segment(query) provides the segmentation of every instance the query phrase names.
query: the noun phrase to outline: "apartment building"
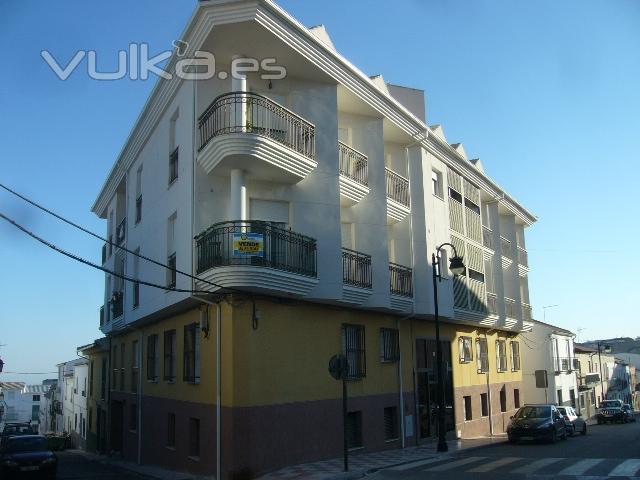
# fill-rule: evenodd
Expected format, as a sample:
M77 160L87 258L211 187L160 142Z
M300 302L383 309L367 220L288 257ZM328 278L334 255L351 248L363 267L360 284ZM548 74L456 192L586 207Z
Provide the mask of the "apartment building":
M103 337L87 345L78 347L78 352L88 360L86 404L85 449L92 452L107 453L108 408L109 394L109 338Z
M613 355L608 354L593 348L580 344L574 344L574 349L579 368L577 371L577 376L579 395L579 409L585 418L593 417L599 404L602 399L606 399L609 386L609 365L616 363Z
M521 333L532 328L527 276L529 270L524 231L537 219L488 176L480 159L469 159L462 144L448 144L442 125L428 126L423 91L385 83L383 76L368 77L338 53L324 27L307 28L271 1L200 1L181 38L189 48L169 61L168 70L179 68L181 58L214 54L217 74L207 79L160 79L91 209L106 222L109 242L103 247L102 260L108 271L99 326L108 339L107 445L128 459L200 473L249 476L291 464L341 455L341 387L326 371L330 356L343 352L349 361L349 446L362 452L416 444L435 435L434 307L431 256L442 243L451 243L467 265L463 275L455 276L446 268L454 250L441 249L438 291L446 369L447 425L453 437L502 432L509 415L522 401ZM285 78L274 78L264 59L273 58L286 70ZM228 75L237 65L255 65L254 58L262 68ZM126 283L122 275L141 280ZM157 260L164 268L137 255Z
M577 408L578 390L577 372L580 368L579 361L575 354L574 345L575 334L568 330L533 319L533 328L531 332L526 334L525 340L527 347L526 357L528 366L524 374L524 391L527 402L536 403L552 403L558 405L566 405ZM546 388L542 384L540 376L546 376ZM536 371L543 372L537 375Z

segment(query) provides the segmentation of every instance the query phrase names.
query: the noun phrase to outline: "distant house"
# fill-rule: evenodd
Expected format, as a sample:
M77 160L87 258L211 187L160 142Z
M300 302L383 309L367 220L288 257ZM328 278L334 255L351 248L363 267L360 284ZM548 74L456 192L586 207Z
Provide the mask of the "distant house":
M57 391L61 404L58 415L57 424L61 430L70 434L74 447L84 448L86 443L87 419L87 390L88 360L84 358L79 358L58 365L59 374Z
M0 391L3 395L3 402L4 412L2 422L30 422L36 431L39 429L40 414L40 404L44 391L43 385L27 385L23 382L2 382L0 385Z

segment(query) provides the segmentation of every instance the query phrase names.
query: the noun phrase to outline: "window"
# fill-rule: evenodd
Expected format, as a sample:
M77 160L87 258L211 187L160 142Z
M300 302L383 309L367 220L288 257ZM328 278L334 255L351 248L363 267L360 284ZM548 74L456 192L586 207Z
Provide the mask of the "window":
M178 178L178 159L179 155L178 147L176 144L176 138L177 122L179 115L179 111L176 111L172 116L170 120L169 131L169 148L170 152L169 161L169 186Z
M458 192L455 190L451 188L449 188L449 196L454 200L460 203L462 203L462 195Z
M560 389L558 390L557 391L557 400L558 405L562 405L563 403L563 399L562 390Z
M101 384L100 399L104 400L106 397L106 393L107 371L107 358L102 358L101 371Z
M117 389L118 368L117 367L117 345L112 346L112 361L113 365L112 376L112 389Z
M366 376L365 338L365 327L360 325L343 324L342 329L342 334L343 350L348 363L348 379L359 379Z
M40 395L33 395L32 397L32 401L35 402L40 402Z
M164 331L164 379L171 382L175 381L176 371L176 364L175 360L176 350L176 330Z
M473 361L472 342L472 337L463 336L459 338L459 355L460 363L468 363Z
M184 326L183 365L183 380L192 383L198 383L200 379L199 364L199 330L197 322Z
M506 388L507 387L503 386L500 391L500 406L501 412L506 412L507 410L507 405Z
M93 392L94 372L94 361L92 360L90 361L89 378L89 395L93 397Z
M132 283L133 293L132 297L133 299L133 308L139 307L140 297L140 283L137 281ZM139 268L139 260L140 248L137 248L134 253L135 253L133 260L133 276L135 280L138 280L140 275Z
M487 417L488 415L488 394L486 393L482 393L480 394L481 406L481 416L483 417Z
M488 349L487 340L484 338L478 338L477 341L477 362L478 372L482 373L486 373L489 369L488 354Z
M131 393L137 393L138 389L139 375L139 342L135 339L132 343L131 364Z
M137 416L137 405L135 404L130 404L129 421L129 429L132 431L136 431L137 429L138 420Z
M472 410L472 405L471 396L465 396L463 397L464 407L464 411L465 421L470 421L473 419Z
M155 335L150 335L147 339L147 380L152 381L157 381L158 377L157 364L157 357L158 335L154 334Z
M350 449L359 448L363 446L362 439L362 411L357 411L355 412L348 412L347 417L347 447Z
M399 334L397 329L381 328L380 331L380 357L382 362L394 362L398 361L400 357L399 346Z
M384 408L384 417L385 439L386 441L390 441L397 440L399 436L398 431L398 412L397 407L393 406Z
M478 215L480 215L480 207L475 203L465 197L464 202L465 206L471 210Z
M120 347L120 390L123 391L125 390L125 345L123 342Z
M505 372L507 369L506 340L496 340L497 368L498 372Z
M166 443L168 447L175 447L175 413L168 413L167 418L167 441Z
M39 419L40 405L36 404L37 405L32 405L32 411L31 420L34 421L38 421Z
M575 390L573 389L572 388L569 392L570 398L570 402L572 407L575 408L576 406L576 399Z
M179 147L176 147L170 155L169 158L169 184L172 184L178 177L178 167L179 151Z
M176 261L175 238L175 227L177 215L175 213L169 217L167 225L167 260L166 283L169 288L174 288L176 285Z
M520 394L519 389L514 389L514 408L520 408Z
M485 282L485 275L482 273L478 271L468 268L467 270L469 278L483 283Z
M443 190L442 173L436 170L432 170L432 188L433 194L441 199L443 198Z
M193 418L189 418L189 457L200 457L200 423L199 419Z
M141 221L142 217L142 194L141 190L142 180L142 164L138 169L136 173L136 192L135 215L135 224L137 224Z
M520 369L520 355L519 342L517 341L512 341L511 344L512 367L512 371L519 371Z

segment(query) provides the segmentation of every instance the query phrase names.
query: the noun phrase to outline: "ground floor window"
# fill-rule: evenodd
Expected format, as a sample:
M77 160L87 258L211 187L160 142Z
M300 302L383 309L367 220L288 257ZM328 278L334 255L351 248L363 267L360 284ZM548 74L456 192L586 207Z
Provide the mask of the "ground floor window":
M471 396L465 396L463 397L464 403L464 409L465 421L470 421L473 419L472 410L472 405Z
M520 408L520 394L519 389L514 389L514 408Z
M399 436L398 431L398 414L397 407L393 406L384 408L384 416L385 438L386 441L390 441L397 440Z
M480 395L481 405L481 416L483 417L487 417L488 415L488 397L487 393L483 393Z
M506 386L503 386L500 391L500 406L501 412L506 412L507 410L506 390Z
M562 405L563 404L563 400L562 391L560 388L558 391L557 389L557 397L558 405Z
M136 404L131 404L130 406L129 423L129 428L132 432L137 430L137 425L138 421L137 416L137 408Z
M175 413L168 413L167 418L167 436L166 447L175 447Z
M359 448L363 446L362 437L362 411L356 411L354 412L348 412L347 417L347 445L349 449L355 448Z
M190 440L189 447L189 456L194 457L200 457L200 423L199 419L193 418L189 418L189 436Z

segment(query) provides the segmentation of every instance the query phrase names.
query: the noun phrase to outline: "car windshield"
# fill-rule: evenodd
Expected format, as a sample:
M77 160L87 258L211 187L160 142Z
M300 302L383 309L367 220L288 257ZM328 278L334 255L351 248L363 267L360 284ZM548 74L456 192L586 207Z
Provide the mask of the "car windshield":
M515 417L520 419L533 418L549 418L551 415L551 408L548 406L525 406L518 411Z
M558 410L559 411L561 415L567 415L567 412L565 408L563 407L559 407Z
M601 404L601 408L620 408L620 404L618 402L614 401L603 401Z
M14 434L31 434L34 432L33 431L30 426L22 425L6 425L3 431L3 434L11 435Z
M41 437L18 437L9 439L6 443L6 451L14 453L23 452L30 452L47 450L46 443L45 439Z

